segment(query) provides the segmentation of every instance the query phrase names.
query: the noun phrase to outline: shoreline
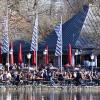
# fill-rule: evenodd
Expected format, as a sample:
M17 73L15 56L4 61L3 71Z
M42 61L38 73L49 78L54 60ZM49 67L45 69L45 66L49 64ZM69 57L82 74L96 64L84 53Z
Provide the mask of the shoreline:
M83 92L88 93L90 92L95 93L100 92L100 86L46 86L42 85L40 86L28 85L16 86L12 86L8 85L6 86L0 86L0 93L9 92L16 92L16 91L20 92L24 92L24 91L28 93L34 91L41 92L41 91L45 93L48 92L53 92L51 91L58 92L62 92L60 91L65 92L74 92L72 93L81 92L79 93Z

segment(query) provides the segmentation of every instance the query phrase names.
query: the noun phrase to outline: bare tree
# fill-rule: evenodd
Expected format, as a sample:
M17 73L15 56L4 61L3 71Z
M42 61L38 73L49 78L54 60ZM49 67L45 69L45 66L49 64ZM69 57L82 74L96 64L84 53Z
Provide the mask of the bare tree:
M95 3L94 0L59 0L59 3L58 0L8 0L9 10L9 23L10 31L9 31L11 35L12 35L14 39L20 38L31 39L32 31L32 24L33 24L35 19L35 15L36 9L38 9L39 19L39 30L41 34L40 38L46 36L46 34L50 33L53 29L55 25L56 24L57 24L60 19L60 18L62 14L63 20L63 22L67 21L69 19L74 15L81 9L84 4L91 3ZM4 7L7 7L3 5L4 1L6 1L7 0L2 0L3 3L0 3L2 9L0 9L0 15L4 16L1 14L4 10ZM98 6L98 11L99 11L100 11L100 9ZM98 12L98 15L100 16L100 13ZM0 17L1 21L2 19L2 17ZM14 37L15 35L16 33L16 37ZM99 0L95 0L97 1Z

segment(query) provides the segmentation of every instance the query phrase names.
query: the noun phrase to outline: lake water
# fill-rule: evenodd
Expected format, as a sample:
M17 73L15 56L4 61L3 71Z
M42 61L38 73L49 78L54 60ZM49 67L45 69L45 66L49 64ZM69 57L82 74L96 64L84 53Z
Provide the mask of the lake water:
M12 91L6 90L5 92L1 92L0 95L0 100L100 100L100 92L92 92L94 91L90 92L92 91L87 92L79 91L81 92L77 91L79 92L67 91L68 92L63 91L63 89L58 91L58 92L54 90L56 89L49 90L49 89L45 91L40 89L36 89L36 88L34 89L30 89L32 90L28 89L27 91L27 89L23 91L22 89L21 91L17 90Z

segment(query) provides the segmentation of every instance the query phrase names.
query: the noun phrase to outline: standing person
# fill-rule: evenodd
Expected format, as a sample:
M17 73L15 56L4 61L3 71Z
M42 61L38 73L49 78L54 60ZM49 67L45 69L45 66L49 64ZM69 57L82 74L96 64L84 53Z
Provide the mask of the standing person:
M62 73L61 72L58 76L58 80L60 83L60 85L62 85L64 81L64 77Z
M74 80L76 84L76 86L79 85L81 85L81 81L82 77L80 72L78 71L77 70L76 76Z

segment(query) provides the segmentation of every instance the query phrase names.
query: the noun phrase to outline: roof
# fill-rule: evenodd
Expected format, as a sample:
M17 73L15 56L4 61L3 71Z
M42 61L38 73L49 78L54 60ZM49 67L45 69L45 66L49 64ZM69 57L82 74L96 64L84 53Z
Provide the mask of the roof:
M21 42L22 48L22 52L29 52L30 50L30 42L25 40L17 40L13 42L13 44L14 52L18 52L18 48L19 48Z
M71 44L74 49L75 45L75 44L79 36L84 22L88 11L88 5L84 5L82 9L74 16L69 20L65 22L62 26L62 31L63 37L62 35L63 39L63 50L66 50L66 46L68 46L69 42ZM57 40L57 36L54 30L53 32L52 32L44 38L43 43L42 41L39 45L39 50L43 50L45 44L48 44L49 50L50 51L54 51L56 47Z
M63 42L63 50L66 50L66 46L67 47L69 43L71 44L74 49L75 45L75 44L79 36L84 22L88 11L88 5L84 5L82 9L74 16L69 20L65 22L62 26ZM49 35L48 34L40 44L39 42L39 51L43 51L45 47L45 44L48 44L49 51L55 51L57 40L57 36L55 32L56 31L52 31ZM19 43L23 44L22 45L23 52L27 52L30 51L30 42L23 40L16 40L14 43L14 50L15 48L14 52L17 52L18 51Z
M89 9L83 25L80 35L76 43L76 47L78 48L85 49L90 49L88 48L93 49L100 49L100 17L98 13L100 8L98 10L97 6L96 6L89 4Z

